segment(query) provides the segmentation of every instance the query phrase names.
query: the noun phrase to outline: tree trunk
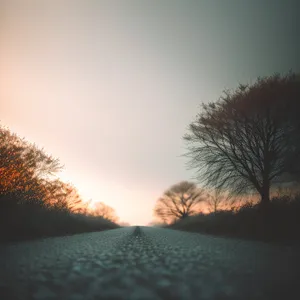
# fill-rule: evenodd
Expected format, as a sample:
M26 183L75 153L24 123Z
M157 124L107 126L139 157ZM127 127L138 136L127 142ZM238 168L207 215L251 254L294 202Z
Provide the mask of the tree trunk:
M184 219L188 217L189 216L188 213L184 212L184 214L183 212L180 219Z
M267 208L269 206L270 200L270 185L269 181L265 181L263 184L261 191L261 201L260 203L262 208Z
M268 237L269 233L268 214L269 210L270 198L270 185L269 181L263 183L263 186L261 190L261 197L259 217L260 220L261 236L264 240L265 239Z
M214 205L214 213L218 212L217 211L217 204L215 200Z

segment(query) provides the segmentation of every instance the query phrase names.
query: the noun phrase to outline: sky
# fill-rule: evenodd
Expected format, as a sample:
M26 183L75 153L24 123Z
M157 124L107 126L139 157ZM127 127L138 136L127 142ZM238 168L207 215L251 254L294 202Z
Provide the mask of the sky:
M182 156L187 149L182 137L201 108L201 104L217 100L225 88L234 89L241 83L253 83L258 76L267 76L277 72L300 71L300 22L298 16L300 8L297 0L251 0L198 0L122 0L118 1L84 0L35 0L0 0L0 123L60 160L65 170L59 175L63 180L74 183L84 200L101 201L114 208L121 221L125 221L133 225L148 225L153 219L153 209L156 201L168 187L182 180L193 180L195 172L186 168L186 160Z

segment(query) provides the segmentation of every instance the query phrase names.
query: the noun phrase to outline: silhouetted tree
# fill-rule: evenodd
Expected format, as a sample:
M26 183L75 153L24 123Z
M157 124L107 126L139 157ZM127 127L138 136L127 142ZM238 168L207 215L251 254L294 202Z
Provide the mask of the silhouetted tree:
M100 216L104 218L113 222L117 222L118 221L118 217L116 214L115 210L111 207L107 205L102 202L97 202L94 204L94 208L91 210L91 214L95 216Z
M155 207L154 212L155 216L165 222L173 221L179 219L183 219L198 212L199 212L199 204L204 200L203 195L203 190L199 189L195 183L186 181L183 181L179 183L172 186L164 192L163 196L158 199Z
M285 76L275 75L259 79L252 85L241 85L233 92L227 91L216 103L202 104L203 111L198 114L195 121L190 124L189 131L184 137L188 147L189 167L197 169L198 179L210 187L222 188L238 194L254 189L261 195L261 206L266 207L270 200L270 189L272 182L278 180L286 172L299 178L300 162L300 152L299 115L300 83L299 78L294 74L290 73Z
M216 189L212 192L207 194L206 199L205 197L205 202L208 208L209 212L216 212L221 209L228 209L234 204L235 200L234 198L230 197L230 195L229 194L217 189Z

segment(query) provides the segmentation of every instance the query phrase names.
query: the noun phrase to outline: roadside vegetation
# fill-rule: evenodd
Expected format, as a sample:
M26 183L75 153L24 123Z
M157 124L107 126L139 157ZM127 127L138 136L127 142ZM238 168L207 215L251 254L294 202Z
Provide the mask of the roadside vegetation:
M199 213L184 219L179 219L169 224L162 225L169 228L214 235L241 238L250 239L262 241L287 244L300 242L300 237L299 233L300 227L300 193L290 196L275 196L271 199L267 214L263 214L258 203L247 202L240 207L227 210L220 210L209 213Z
M58 160L47 154L43 150L21 138L3 126L0 126L0 242L16 241L44 237L66 235L85 232L112 229L120 226L116 224L117 218L113 209L101 202L95 204L95 209L91 209L88 202L84 202L75 188L72 184L63 182L56 176L63 167Z
M168 201L159 199L154 210L155 217L171 228L202 232L211 234L232 236L270 241L300 241L300 195L299 191L300 179L300 76L291 72L286 75L275 74L271 76L257 79L254 84L240 84L236 90L226 90L222 96L215 102L204 104L193 122L189 125L188 132L183 136L187 146L187 151L184 155L188 158L188 168L195 171L195 179L199 185L198 190L199 196L195 209L190 209L192 205L189 195L189 191L177 191ZM288 185L292 186L288 194L273 194L276 188ZM161 205L168 206L168 213L162 213ZM166 192L162 198L165 199Z

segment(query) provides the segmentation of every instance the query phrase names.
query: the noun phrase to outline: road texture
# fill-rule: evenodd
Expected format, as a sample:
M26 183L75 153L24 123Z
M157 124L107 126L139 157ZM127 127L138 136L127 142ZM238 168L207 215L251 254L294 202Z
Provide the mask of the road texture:
M189 233L166 229L146 227L130 227L106 231L17 243L0 247L0 299L48 299L71 300L114 299L139 299L143 300L170 299L247 299L251 300L260 299L300 299L299 247L269 245L264 243L212 237L195 233Z

